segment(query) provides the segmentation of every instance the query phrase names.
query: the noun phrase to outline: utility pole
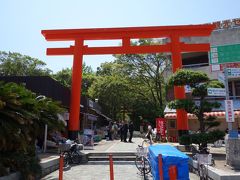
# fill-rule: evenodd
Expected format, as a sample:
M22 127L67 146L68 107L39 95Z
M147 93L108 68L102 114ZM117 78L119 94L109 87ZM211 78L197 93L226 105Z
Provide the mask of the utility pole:
M229 93L228 78L228 69L226 68L224 68L225 83L226 96L226 100L227 100L231 99L229 97ZM228 122L228 127L229 133L232 129L232 122Z
M240 145L240 139L238 138L238 134L236 130L233 130L234 114L233 106L233 102L230 102L229 97L229 93L228 80L229 74L228 74L230 71L230 76L239 76L238 73L240 74L238 71L240 71L240 69L230 68L231 69L225 68L224 71L225 80L226 98L225 104L226 112L226 120L228 123L228 127L229 131L228 136L226 139L226 164L227 164L237 169L239 169L240 167L240 163L239 165L240 159L240 153L238 149L240 148L238 148Z

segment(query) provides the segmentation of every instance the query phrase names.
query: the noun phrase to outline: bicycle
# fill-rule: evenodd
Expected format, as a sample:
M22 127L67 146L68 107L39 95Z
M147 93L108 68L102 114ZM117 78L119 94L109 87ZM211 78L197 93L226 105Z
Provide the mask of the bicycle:
M201 150L201 152L199 149L198 151L196 147L192 145L190 148L191 148L192 155L192 159L198 161L199 154L208 154L209 156L210 152L209 153L210 149L206 147ZM214 158L211 157L211 161L209 162L207 162L207 164L214 167L215 166L215 162Z
M80 152L81 148L80 145L75 142L71 144L59 144L60 152L63 156L64 160L64 167L66 167L70 164L80 164L81 160L81 156Z
M200 179L201 180L208 180L208 169L206 168L206 164L202 163L203 164L198 165L198 172Z
M135 160L135 164L138 170L140 171L141 175L143 175L144 179L144 180L146 179L146 175L150 173L151 171L151 165L148 158L147 159L148 148L149 144L147 140L144 140L142 143L142 145L138 145L137 150L136 158Z
M201 150L202 151L197 150L195 146L191 146L192 156L193 154L192 159L198 162L198 167L197 171L194 167L192 167L195 172L199 175L200 179L201 180L207 180L209 179L208 174L208 170L207 166L215 166L215 160L211 157L210 161L208 160L209 158L209 149L206 147Z

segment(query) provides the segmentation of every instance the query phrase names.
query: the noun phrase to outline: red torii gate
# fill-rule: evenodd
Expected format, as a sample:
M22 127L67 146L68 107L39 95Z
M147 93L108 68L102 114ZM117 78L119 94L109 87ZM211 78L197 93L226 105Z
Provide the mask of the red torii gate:
M177 69L182 68L182 61L181 52L207 52L211 49L209 43L203 44L186 44L180 41L180 37L203 36L210 36L211 32L216 26L207 24L209 25L196 25L174 26L165 26L143 27L113 28L104 28L82 29L73 29L51 30L42 30L43 35L47 41L74 41L75 45L68 48L47 48L47 55L73 55L72 81L71 100L70 109L69 130L73 138L80 127L80 121L79 117L80 109L81 83L82 79L82 65L83 55L115 54L140 54L151 53L170 52L172 55L172 70L174 73ZM155 38L160 38L163 37L168 37L171 41L164 45L131 46L130 41L132 39ZM106 47L89 47L83 44L85 40L122 40L122 46ZM181 109L177 109L177 128L179 131L179 136L188 130L188 124L187 113ZM178 87L174 86L174 94L176 99L180 99L185 98L185 94L184 87Z

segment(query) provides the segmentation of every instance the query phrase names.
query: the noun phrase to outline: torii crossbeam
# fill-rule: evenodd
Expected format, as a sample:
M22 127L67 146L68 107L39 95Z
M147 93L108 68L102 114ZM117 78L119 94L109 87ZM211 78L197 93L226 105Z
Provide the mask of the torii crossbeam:
M203 44L186 44L180 41L180 37L203 36L209 36L215 27L214 25L187 25L183 26L166 26L144 27L111 28L76 29L50 30L42 30L43 35L47 41L74 41L74 45L67 48L47 48L47 55L73 55L72 82L71 96L69 130L72 134L76 134L80 127L80 121L79 117L80 109L81 84L82 78L82 65L83 55L115 54L139 54L152 53L169 52L172 56L172 71L174 72L178 69L182 68L182 60L181 53L186 52L207 52L211 49L209 43ZM168 37L171 41L164 45L131 46L131 39L158 38L162 37ZM83 44L85 40L122 40L122 46L112 47L89 47ZM184 132L188 130L188 124L187 113L181 109L177 109L177 128L179 131L179 135L183 134ZM174 86L174 94L176 99L180 99L185 98L185 92L183 87L178 87Z

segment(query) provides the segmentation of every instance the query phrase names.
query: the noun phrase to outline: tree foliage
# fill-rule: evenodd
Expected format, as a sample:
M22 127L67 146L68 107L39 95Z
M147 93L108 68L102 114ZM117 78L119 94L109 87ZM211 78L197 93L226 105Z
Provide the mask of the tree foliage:
M160 54L146 54L140 55L129 54L125 55L115 55L115 62L104 63L97 69L96 76L97 79L89 90L89 95L94 98L98 98L100 103L107 109L115 108L115 109L111 115L112 117L116 117L116 112L117 114L125 112L131 114L132 118L139 119L139 116L141 116L145 119L153 120L159 116L163 116L163 112L165 101L165 84L163 76L163 73L166 68L170 66L170 62L166 55ZM139 46L144 45L159 44L160 42L149 39L147 40L140 40L132 43L133 46L137 45ZM105 98L103 100L103 93L107 93ZM111 102L116 99L115 103Z
M58 73L56 73L51 76L64 86L67 87L71 87L72 75L72 69L68 68L64 68L66 69L61 69L63 70L56 72Z
M126 106L124 107L126 108L130 106L130 102L131 97L129 93L129 85L126 79L122 77L116 75L112 75L110 76L99 76L92 85L89 89L89 94L92 98L97 99L103 108L106 114L111 115L109 116L115 119L116 119L117 115L121 110L122 106Z
M188 70L184 69L181 69L176 72L178 73L173 74L169 80L169 85L181 86L186 85L191 85L189 86L194 87L200 83L204 82L208 82L209 80L207 74L197 71Z
M89 88L92 84L95 79L95 75L91 67L92 66L87 66L85 62L83 63L82 72L82 86L81 95L86 96L88 96L88 94L87 92ZM63 85L67 87L71 88L72 80L72 69L68 68L65 68L51 76Z
M131 85L136 93L142 98L152 104L152 106L155 110L157 112L156 116L160 116L163 117L163 113L165 101L165 83L163 75L164 70L165 70L171 66L171 63L169 59L166 55L160 53L154 54L136 54L122 55L116 56L116 62L125 65L123 70L128 76L131 81ZM143 39L133 43L133 45L139 45L137 46L148 45L153 45L160 44L162 42L151 39Z
M183 135L180 139L180 144L187 145L189 145L193 143L198 145L200 147L203 145L201 144L213 143L220 139L222 139L222 137L226 134L223 131L215 130L205 133L203 133L187 135Z
M53 72L49 69L44 67L46 64L42 61L36 58L33 58L29 56L20 54L21 53L9 52L0 51L0 75L5 76L35 76L50 75L51 72Z

